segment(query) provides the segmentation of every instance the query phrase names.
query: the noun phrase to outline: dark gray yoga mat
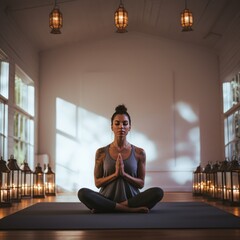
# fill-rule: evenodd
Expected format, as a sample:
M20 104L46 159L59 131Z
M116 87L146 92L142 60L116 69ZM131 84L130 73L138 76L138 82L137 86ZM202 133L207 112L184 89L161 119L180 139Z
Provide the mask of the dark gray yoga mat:
M140 213L102 213L92 214L83 204L75 202L48 202L44 202L42 203L38 203L25 209L3 218L0 221L0 230L70 230L93 229L202 229L215 228L236 229L240 229L240 218L217 208L201 202L161 202L154 207L148 214Z

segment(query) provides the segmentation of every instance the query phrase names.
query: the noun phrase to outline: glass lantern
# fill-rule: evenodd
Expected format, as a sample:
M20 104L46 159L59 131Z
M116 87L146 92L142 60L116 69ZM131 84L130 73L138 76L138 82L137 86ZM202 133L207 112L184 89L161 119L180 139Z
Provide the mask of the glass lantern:
M202 171L202 167L199 165L196 169L193 174L193 195L196 196L201 196L202 194L203 186Z
M33 198L43 198L45 197L44 184L44 174L42 170L42 168L39 163L38 163L33 174Z
M5 162L1 156L0 165L0 207L9 207L11 206L10 191L10 171L6 164L6 160Z
M232 200L232 205L236 205L240 206L240 167L238 164L238 169L234 169L232 172L232 197L231 202Z
M54 196L56 195L55 186L55 174L52 170L49 164L48 165L44 172L45 179L44 183L45 181L45 195L48 196Z
M14 202L21 202L21 171L17 163L17 160L13 158L15 157L12 155L11 155L7 165L10 171L10 178L11 182L10 186L11 196L11 201Z
M218 162L214 164L213 164L210 174L210 188L209 190L210 198L214 200L217 199L218 182L217 176L218 177L217 173L219 169L220 166Z
M32 196L33 177L33 173L29 166L27 162L25 162L20 166L21 172L21 178L22 184L21 182L22 190L22 198L31 198Z
M120 0L120 4L118 8L115 12L114 18L115 22L115 26L117 27L117 31L115 32L119 33L123 33L127 32L127 29L126 29L128 25L128 13L124 7L122 1Z
M226 189L226 172L229 167L229 163L228 158L224 158L226 159L224 161L220 163L220 165L219 169L217 173L217 182L218 180L217 189L217 197L218 199L223 201L224 200L224 196Z
M212 168L210 163L208 163L205 167L203 171L203 195L204 197L208 197L209 195L210 183L211 179L210 178L211 168Z
M239 195L239 185L240 177L239 179L240 166L237 159L236 160L236 156L230 163L228 170L226 172L226 190L224 196L224 202L233 205L238 205L240 204Z

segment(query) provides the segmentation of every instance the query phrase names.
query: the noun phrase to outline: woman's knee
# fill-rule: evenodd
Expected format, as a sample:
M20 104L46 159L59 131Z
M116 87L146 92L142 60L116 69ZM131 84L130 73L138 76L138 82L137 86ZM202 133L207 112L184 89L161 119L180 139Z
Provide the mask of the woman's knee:
M159 187L154 187L154 189L153 187L154 191L156 199L156 200L161 201L164 195L164 191Z
M78 192L78 197L81 202L84 202L84 198L85 199L87 194L89 191L89 189L85 188L81 188Z

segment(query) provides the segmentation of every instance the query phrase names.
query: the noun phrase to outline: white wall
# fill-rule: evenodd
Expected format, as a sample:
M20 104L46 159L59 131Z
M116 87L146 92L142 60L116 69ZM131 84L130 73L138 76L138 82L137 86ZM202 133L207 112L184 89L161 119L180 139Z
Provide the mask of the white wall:
M230 27L229 27L224 31L226 31L224 35L221 39L219 49L219 58L220 74L220 78L222 82L224 82L231 81L235 75L239 72L240 72L240 43L239 45L240 37L240 32L238 31L240 24L240 18L239 16L235 18L234 18Z
M10 67L10 71L9 75L10 83L8 104L9 108L8 123L8 155L13 154L14 141L13 136L13 131L14 123L13 125L14 117L14 91L15 69L15 63L34 81L35 90L36 94L35 109L35 118L34 116L35 124L35 153L39 152L38 151L38 113L38 99L39 61L39 57L38 52L36 48L25 36L12 20L10 19L5 10L4 2L2 0L0 3L0 47L7 55L9 59Z
M175 191L180 190L191 191L192 185L192 171L201 163L204 167L208 161L217 161L222 160L223 156L222 136L220 110L220 97L218 57L207 49L138 33L128 33L126 34L114 34L105 39L90 42L78 43L42 53L40 57L40 107L39 130L39 154L49 154L51 163L57 174L57 184L65 191L75 191L82 186L94 188L93 177L94 156L97 148L111 142L113 138L110 128L110 118L116 105L123 103L127 106L132 119L132 131L129 136L129 141L145 149L147 154L147 164L146 189L150 186L161 186L167 191L171 190Z

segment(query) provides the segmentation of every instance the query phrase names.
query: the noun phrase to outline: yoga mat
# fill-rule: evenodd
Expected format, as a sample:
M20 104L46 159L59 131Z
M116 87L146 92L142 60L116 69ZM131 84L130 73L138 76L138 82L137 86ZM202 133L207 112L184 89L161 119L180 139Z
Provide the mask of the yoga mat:
M200 228L209 229L219 228L232 229L240 229L240 218L217 208L201 202L160 202L148 213L100 213L92 214L82 203L72 202L41 202L13 214L5 217L0 220L0 230L72 230L95 229L202 229Z

